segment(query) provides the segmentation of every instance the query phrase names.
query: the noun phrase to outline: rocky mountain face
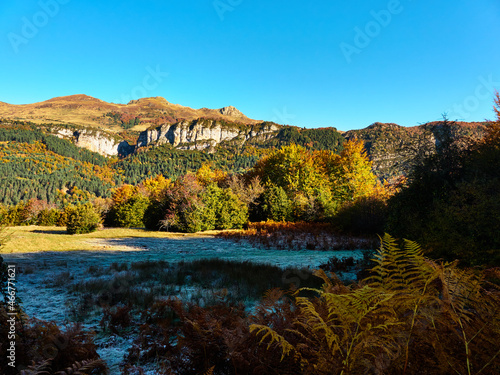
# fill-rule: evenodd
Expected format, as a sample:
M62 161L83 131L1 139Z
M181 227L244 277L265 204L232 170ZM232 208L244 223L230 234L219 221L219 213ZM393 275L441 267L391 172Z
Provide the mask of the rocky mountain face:
M250 140L254 142L264 142L277 136L284 126L250 119L234 107L230 106L219 109L195 109L171 103L161 97L137 99L125 104L110 103L84 95L74 95L65 97L54 98L40 103L21 105L13 105L0 102L0 118L10 120L23 120L35 123L49 133L71 140L77 145L106 156L127 155L142 147L169 144L178 149L193 150L206 150L225 142L235 142L242 144ZM345 132L343 136L347 139L358 138L364 140L369 157L373 160L374 172L382 179L388 179L407 173L418 160L435 152L448 139L465 141L469 138L474 139L481 138L484 133L485 123L433 122L413 127L405 127L394 124L375 123L364 129ZM139 124L125 130L116 120L140 119Z
M236 142L241 145L249 140L260 142L264 142L276 136L282 126L272 123L263 123L252 125L203 118L190 121L184 120L174 124L165 124L139 133L136 142L130 143L122 139L117 135L109 132L96 130L91 128L53 125L47 125L41 126L46 132L72 141L75 145L106 156L127 156L142 147L153 146L159 146L167 143L178 149L187 150L202 150L216 146L224 142Z
M481 139L484 134L486 123L442 122L432 122L423 125L412 127L405 127L390 123L375 123L364 129L349 131L343 134L348 139L358 138L363 140L369 156L373 162L373 168L376 175L383 180L407 174L419 160L434 153L446 142L458 142L465 144L471 140Z
M116 141L116 139L107 137L101 133L97 132L94 134L89 134L85 132L74 132L75 144L80 147L88 149L91 151L96 152L104 156L108 156L127 155L133 152L135 148L125 141Z
M135 151L135 146L130 146L128 142L121 140L112 134L101 131L95 131L94 129L76 128L78 129L62 128L55 126L45 126L43 130L60 138L71 140L76 146L81 147L108 157L120 155L127 155Z
M222 115L235 117L236 118L242 118L246 117L244 114L234 107L232 106L227 106L229 107L225 107L218 110Z
M137 147L144 147L152 144L159 145L168 143L177 148L187 150L201 150L212 147L226 141L238 141L240 144L252 138L264 141L274 136L281 127L271 123L265 123L254 125L242 125L215 120L199 119L192 121L182 121L173 125L167 124L161 126L141 133L137 142Z
M174 124L167 123L144 131L139 134L136 141L131 144L108 132L85 128L71 129L52 128L47 130L57 136L73 140L76 145L107 156L129 155L139 148L169 144L178 149L187 150L205 150L227 142L236 142L240 145L250 140L254 142L264 142L277 136L282 126L272 123L264 123L249 125L221 120L203 118L189 121L183 120ZM376 175L383 180L407 174L419 160L436 152L445 142L452 141L466 143L470 140L477 140L483 136L486 123L434 122L414 127L405 127L389 123L375 123L364 129L345 132L343 136L347 139L363 139L368 155L373 162L373 168Z

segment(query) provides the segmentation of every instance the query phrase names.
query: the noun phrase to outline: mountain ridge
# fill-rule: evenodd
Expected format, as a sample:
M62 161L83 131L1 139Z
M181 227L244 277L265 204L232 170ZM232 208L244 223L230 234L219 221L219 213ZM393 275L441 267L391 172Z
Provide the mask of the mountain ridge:
M406 127L397 124L376 122L362 129L339 132L334 127L310 129L250 119L233 106L214 109L202 108L197 110L177 104L173 104L161 97L142 98L123 104L109 103L84 94L51 98L42 102L24 105L13 105L0 102L0 118L3 122L28 121L35 124L46 132L71 141L76 145L106 156L126 156L141 149L169 144L174 148L181 150L213 151L221 145L237 150L249 142L260 147L278 147L285 144L295 143L314 148L336 149L339 144L333 144L339 136L347 140L356 138L364 140L367 153L373 162L373 168L379 179L390 179L409 172L417 160L436 152L448 138L466 142L467 138L477 139L483 136L486 123L468 123L464 122L436 121L416 126Z
M171 103L162 97L151 97L132 100L128 104L111 103L83 94L55 97L44 101L27 104L11 104L4 102L0 102L0 117L7 119L13 119L38 123L68 123L102 129L113 132L118 133L125 127L129 125L131 120L137 120L128 128L137 131L143 131L149 127L166 123L174 123L180 120L193 120L204 117L237 122L252 125L263 121L251 119L235 108L231 106L215 109L204 108L194 109L189 107Z

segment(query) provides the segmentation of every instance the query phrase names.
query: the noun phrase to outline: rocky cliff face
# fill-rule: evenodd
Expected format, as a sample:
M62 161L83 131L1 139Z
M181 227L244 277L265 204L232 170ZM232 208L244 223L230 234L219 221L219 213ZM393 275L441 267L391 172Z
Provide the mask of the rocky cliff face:
M373 168L376 175L383 180L406 174L423 158L435 153L447 140L465 142L469 139L479 139L484 135L485 123L432 122L424 125L413 127L405 127L394 124L375 123L364 129L345 132L344 136L348 139L358 138L363 140L369 156L373 162Z
M121 141L116 137L110 134L89 129L80 128L76 129L64 128L51 128L49 127L44 129L55 136L73 141L76 146L81 147L100 154L104 156L108 156L127 155L133 152L135 148L134 146L130 146L127 141Z
M71 128L45 127L46 131L59 137L71 140L78 146L100 154L106 156L128 155L132 153L138 148L153 145L171 144L175 148L186 150L203 150L227 141L235 141L241 144L250 139L263 142L275 136L281 127L273 123L262 123L254 125L248 125L224 121L225 120L199 119L191 121L184 120L175 124L165 124L156 128L141 132L135 145L131 145L127 142L112 134L92 129L86 129L82 127Z
M118 142L111 138L104 136L99 132L88 133L84 131L80 132L76 131L74 134L75 140L75 144L80 147L89 149L91 151L96 152L104 156L113 156L118 155L119 151L118 150L120 142Z
M152 144L159 145L169 143L176 148L188 150L201 150L215 146L225 141L237 141L242 143L251 138L259 137L264 141L274 136L280 127L274 124L242 125L215 120L200 119L192 121L182 121L172 125L166 124L154 129L151 129L141 133L137 142L137 147L144 147Z
M131 145L111 134L93 129L77 128L51 128L46 130L60 137L73 140L77 146L83 147L105 156L129 155L139 148L154 145L169 144L178 149L189 150L205 150L227 142L242 144L250 140L257 143L264 142L277 136L282 127L273 123L262 123L251 125L217 119L202 118L195 120L184 120L174 124L167 124L141 132L138 137L136 144ZM372 161L375 174L381 179L388 179L406 174L423 158L434 153L448 140L467 142L468 138L477 139L483 136L486 123L453 123L434 122L414 127L405 127L394 124L375 123L364 129L342 133L346 139L358 138L363 140L368 154Z

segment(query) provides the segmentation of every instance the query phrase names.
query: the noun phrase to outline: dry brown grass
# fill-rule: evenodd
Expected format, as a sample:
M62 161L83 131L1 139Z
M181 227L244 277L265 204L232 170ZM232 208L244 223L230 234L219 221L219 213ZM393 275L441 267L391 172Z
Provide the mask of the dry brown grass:
M131 129L140 132L151 125L148 121L163 116L167 113L174 118L182 118L188 120L192 120L202 117L207 117L217 119L223 119L248 124L254 124L258 121L243 117L234 118L230 116L221 115L218 111L204 108L198 110L172 103L160 97L139 99L128 104L120 104L110 103L85 95L71 95L73 96L58 97L42 102L30 104L16 105L5 103L0 103L0 118L22 120L37 123L67 123L100 128L114 132L119 132L123 130L119 125L113 124L109 117L102 117L109 112L128 113L135 116L141 115L143 123Z
M246 240L255 246L266 248L271 248L283 250L298 250L302 249L315 250L344 250L367 249L373 249L378 246L378 242L377 238L373 236L363 237L358 237L347 235L342 235L333 225L326 223L296 222L280 222L269 221L263 222L248 223L248 229L240 231L225 231L217 233L216 235L223 238L236 241Z

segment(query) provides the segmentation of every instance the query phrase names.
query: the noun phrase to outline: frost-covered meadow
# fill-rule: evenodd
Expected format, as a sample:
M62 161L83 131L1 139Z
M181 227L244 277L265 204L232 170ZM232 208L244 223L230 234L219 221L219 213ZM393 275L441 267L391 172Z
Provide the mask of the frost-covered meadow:
M174 296L184 299L202 303L217 291L219 283L213 283L201 290L199 284L189 282L191 275L183 276L184 285L162 285L162 280L156 279L152 274L150 279L142 277L140 284L135 278L141 267L136 265L162 264L166 269L174 270L180 262L188 264L193 261L204 259L221 259L238 262L246 261L257 264L277 266L275 277L285 282L299 284L303 278L308 278L299 269L313 269L326 262L333 257L341 258L346 257L362 258L362 251L322 251L302 250L290 251L261 249L244 242L237 243L214 237L194 237L187 236L172 238L141 238L93 239L96 245L114 250L25 253L3 254L4 260L10 264L16 264L18 271L17 288L24 310L29 317L52 321L62 326L78 321L84 325L85 329L95 331L100 356L106 361L110 369L110 374L120 374L119 365L134 339L133 331L118 334L104 331L100 322L102 318L102 310L90 296L86 301L82 296L91 283L100 283L109 289L106 298L111 299L113 293L120 293L126 288L143 294L156 293L155 298ZM127 280L118 282L105 284L111 280ZM230 286L224 285L224 289L232 290ZM251 301L247 299L245 303L251 306Z

